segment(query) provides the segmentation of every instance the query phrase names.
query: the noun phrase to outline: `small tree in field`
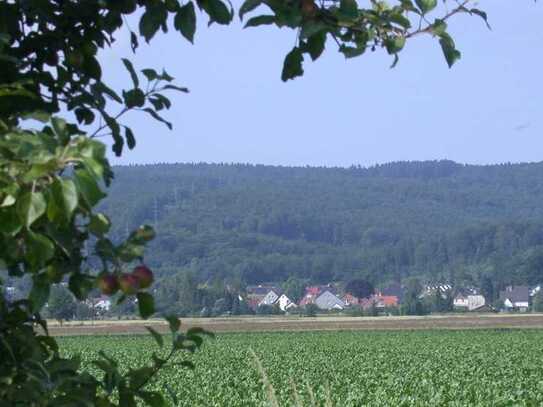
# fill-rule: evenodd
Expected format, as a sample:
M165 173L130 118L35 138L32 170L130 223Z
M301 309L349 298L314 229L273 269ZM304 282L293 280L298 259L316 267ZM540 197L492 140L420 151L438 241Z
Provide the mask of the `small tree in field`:
M129 59L121 59L132 84L127 89L115 89L104 81L98 51L114 43L121 36L127 36L134 53L142 40L151 43L158 32L173 29L190 42L194 41L198 10L209 17L209 24L230 24L235 11L222 0L192 0L181 3L177 0L111 0L89 1L63 0L10 0L0 2L0 270L6 271L10 279L30 278L33 286L26 298L14 302L0 295L0 406L134 406L143 404L162 406L167 404L163 393L148 389L159 371L180 351L194 352L200 347L206 332L196 327L181 333L178 317L167 317L172 336L169 345L154 329L148 328L159 348L166 348L165 352L153 354L146 366L122 370L118 362L103 353L93 365L103 372L96 376L80 371L79 357L64 357L55 339L48 335L46 321L40 316L45 305L51 298L52 285L64 282L77 301L84 301L92 289L99 289L103 295L118 296L118 303L137 303L139 315L145 319L154 314L154 299L149 291L154 275L144 263L145 246L154 238L154 230L145 224L136 229L123 241L111 241L109 234L112 220L95 209L106 195L104 190L114 178L101 137L111 137L113 152L118 156L137 145L135 133L124 121L127 112L137 112L172 128L162 114L171 107L170 92L187 93L187 88L178 86L165 70L136 69ZM248 18L246 28L269 24L294 29L295 45L285 57L281 77L284 81L303 75L303 60L320 58L328 41L349 59L380 48L392 56L394 66L407 40L424 33L437 39L449 67L461 57L447 29L447 22L457 14L466 13L487 19L485 13L469 6L473 1L401 0L391 2L346 0L330 1L296 0L292 1L246 0L239 9L240 19L262 7L268 7L269 13ZM184 362L178 366L190 367L192 363ZM180 404L173 395L173 404Z

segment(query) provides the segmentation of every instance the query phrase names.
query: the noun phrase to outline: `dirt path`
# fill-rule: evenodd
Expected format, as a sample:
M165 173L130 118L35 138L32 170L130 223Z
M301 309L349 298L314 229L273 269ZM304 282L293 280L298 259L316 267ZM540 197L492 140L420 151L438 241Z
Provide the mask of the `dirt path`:
M328 330L380 330L443 329L543 328L543 314L516 314L512 315L492 314L483 314L477 315L448 315L417 317L336 317L326 316L313 318L303 317L239 317L217 318L182 318L182 324L183 328L198 326L216 332L295 331ZM61 326L55 321L49 321L49 330L52 335L91 335L114 334L133 334L146 332L145 326L151 326L161 332L167 332L167 326L162 320L155 320L143 321L139 320L127 321L109 320L111 321L92 321L66 323Z

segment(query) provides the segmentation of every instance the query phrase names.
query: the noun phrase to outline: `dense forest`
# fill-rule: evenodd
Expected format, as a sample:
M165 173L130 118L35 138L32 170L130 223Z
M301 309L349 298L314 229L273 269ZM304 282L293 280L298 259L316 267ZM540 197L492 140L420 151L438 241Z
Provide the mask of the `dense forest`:
M463 165L450 161L427 161L423 162L399 162L365 168L357 166L346 168L286 167L236 164L159 164L115 168L116 179L102 208L114 221L113 238L123 237L136 226L145 223L155 225L158 234L145 259L162 280L189 273L201 283L217 280L251 284L265 282L282 282L293 276L316 284L362 277L377 285L416 276L429 282L446 281L453 283L480 285L483 280L491 280L496 288L512 283L540 283L543 279L543 163L479 166Z

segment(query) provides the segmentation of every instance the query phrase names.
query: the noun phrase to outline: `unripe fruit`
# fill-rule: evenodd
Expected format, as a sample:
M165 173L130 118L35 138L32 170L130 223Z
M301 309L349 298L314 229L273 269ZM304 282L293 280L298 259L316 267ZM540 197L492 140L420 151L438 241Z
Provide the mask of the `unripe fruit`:
M127 295L132 295L136 293L140 287L139 281L137 277L131 274L123 274L118 278L120 288L123 293Z
M149 287L152 283L154 279L154 277L152 272L148 267L144 265L140 265L140 266L135 267L132 273L132 275L136 277L138 279L140 288L145 288Z
M106 295L113 295L118 291L119 287L119 283L116 277L109 273L104 273L99 276L97 280L97 285L101 292Z

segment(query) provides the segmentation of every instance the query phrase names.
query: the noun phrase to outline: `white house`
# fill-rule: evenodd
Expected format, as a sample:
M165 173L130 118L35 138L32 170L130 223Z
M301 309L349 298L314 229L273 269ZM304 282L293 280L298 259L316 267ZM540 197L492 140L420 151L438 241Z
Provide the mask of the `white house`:
M474 311L484 306L486 302L484 296L480 295L468 295L467 298L468 306L468 310L470 311Z
M278 298L277 302L279 307L282 311L287 311L292 308L296 308L298 306L293 302L284 294L283 294Z
M468 308L469 304L468 300L468 296L463 294L464 293L460 293L456 295L453 300L453 306L459 308Z
M508 310L517 310L523 312L527 311L529 308L530 295L530 291L529 287L525 286L508 286L505 290L500 292L499 298L503 301L504 307Z
M278 289L273 288L275 289L270 289L263 299L259 302L258 306L267 305L267 306L271 306L276 303L281 295L281 291Z

